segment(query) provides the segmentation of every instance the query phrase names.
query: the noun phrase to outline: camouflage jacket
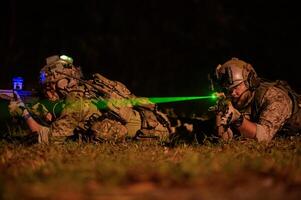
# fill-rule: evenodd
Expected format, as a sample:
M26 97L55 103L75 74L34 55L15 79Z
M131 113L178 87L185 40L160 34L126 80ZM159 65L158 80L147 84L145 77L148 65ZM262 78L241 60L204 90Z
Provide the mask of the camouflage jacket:
M124 85L116 81L109 80L98 74L96 81L91 80L82 83L76 91L68 93L64 103L64 107L59 117L54 120L49 127L43 126L39 133L39 142L48 142L50 136L73 136L75 131L85 132L84 134L91 134L104 139L111 139L124 138L125 136L136 137L148 137L163 138L168 137L170 132L169 127L169 122L166 116L157 110L154 104L149 105L150 101L146 98L138 98L131 94ZM101 81L105 79L104 83L100 84L97 81Z
M298 125L298 121L301 117L300 109L298 109L298 98L296 94L286 83L281 81L270 83L272 82L262 82L259 87L255 90L255 94L253 100L246 109L242 112L245 117L256 123L257 128L256 133L256 139L259 141L270 141L275 135L275 134L281 130L296 130L301 128L300 123Z
M100 111L97 108L90 100L83 97L79 95L76 91L75 93L70 93L65 100L63 108L59 116L51 122L49 127L43 125L38 133L39 137L39 143L48 143L51 137L58 137L65 138L69 136L74 136L74 130L78 127L83 126L85 122L91 115L96 114L101 115Z

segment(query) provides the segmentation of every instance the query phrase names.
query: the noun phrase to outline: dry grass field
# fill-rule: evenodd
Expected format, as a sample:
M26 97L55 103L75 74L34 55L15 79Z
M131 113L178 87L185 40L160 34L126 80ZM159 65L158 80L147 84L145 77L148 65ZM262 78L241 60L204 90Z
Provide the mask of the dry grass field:
M260 144L250 140L239 140L226 143L216 143L205 141L202 145L182 143L171 147L157 141L134 141L116 144L112 143L94 144L71 142L64 144L42 145L36 144L30 145L11 140L0 140L0 199L134 199L266 199L301 199L301 137L283 139L279 138L268 144Z

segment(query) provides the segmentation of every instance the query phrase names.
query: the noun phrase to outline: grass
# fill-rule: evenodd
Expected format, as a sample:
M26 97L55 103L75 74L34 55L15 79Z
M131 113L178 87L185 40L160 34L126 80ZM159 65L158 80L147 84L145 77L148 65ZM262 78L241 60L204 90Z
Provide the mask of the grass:
M251 140L240 140L227 143L218 143L206 142L202 145L180 144L174 147L167 147L156 141L144 141L113 144L114 143L92 144L71 142L63 145L28 145L0 140L0 199L142 199L268 199L300 199L301 195L301 138L297 137L292 139L278 139L268 144L260 144Z

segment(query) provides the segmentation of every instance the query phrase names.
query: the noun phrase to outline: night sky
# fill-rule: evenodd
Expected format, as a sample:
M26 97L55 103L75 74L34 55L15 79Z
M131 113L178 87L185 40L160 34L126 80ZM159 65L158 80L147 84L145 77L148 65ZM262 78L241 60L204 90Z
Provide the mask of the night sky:
M301 77L299 71L300 60L301 36L297 30L301 28L299 7L286 1L280 3L261 1L184 0L179 1L155 0L88 0L77 2L73 0L51 1L34 1L2 0L0 10L1 21L0 44L0 68L1 72L0 89L11 88L11 78L18 75L24 77L26 90L37 87L39 70L45 63L45 57L57 54L65 54L73 57L75 64L81 66L84 74L87 78L93 73L97 72L113 80L121 81L135 94L139 96L181 96L208 95L208 90L207 74L219 64L224 62L232 57L238 57L252 64L260 76L272 79L286 79L296 90L301 91Z

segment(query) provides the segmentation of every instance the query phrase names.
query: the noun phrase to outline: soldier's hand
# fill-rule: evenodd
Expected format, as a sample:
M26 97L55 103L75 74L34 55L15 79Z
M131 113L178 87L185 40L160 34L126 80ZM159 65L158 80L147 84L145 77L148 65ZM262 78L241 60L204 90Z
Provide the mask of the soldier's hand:
M228 124L224 124L223 113L221 112L216 115L216 125L217 135L222 139L226 141L231 140L233 137L233 133L231 129L230 129Z
M26 108L24 103L21 98L17 92L14 92L15 99L11 100L9 105L8 106L9 112L11 116L22 116L25 109Z
M234 108L231 102L228 102L227 105L225 112L217 114L220 115L221 115L220 118L219 124L221 125L228 126L233 123L237 121L241 116L241 114L238 110Z

